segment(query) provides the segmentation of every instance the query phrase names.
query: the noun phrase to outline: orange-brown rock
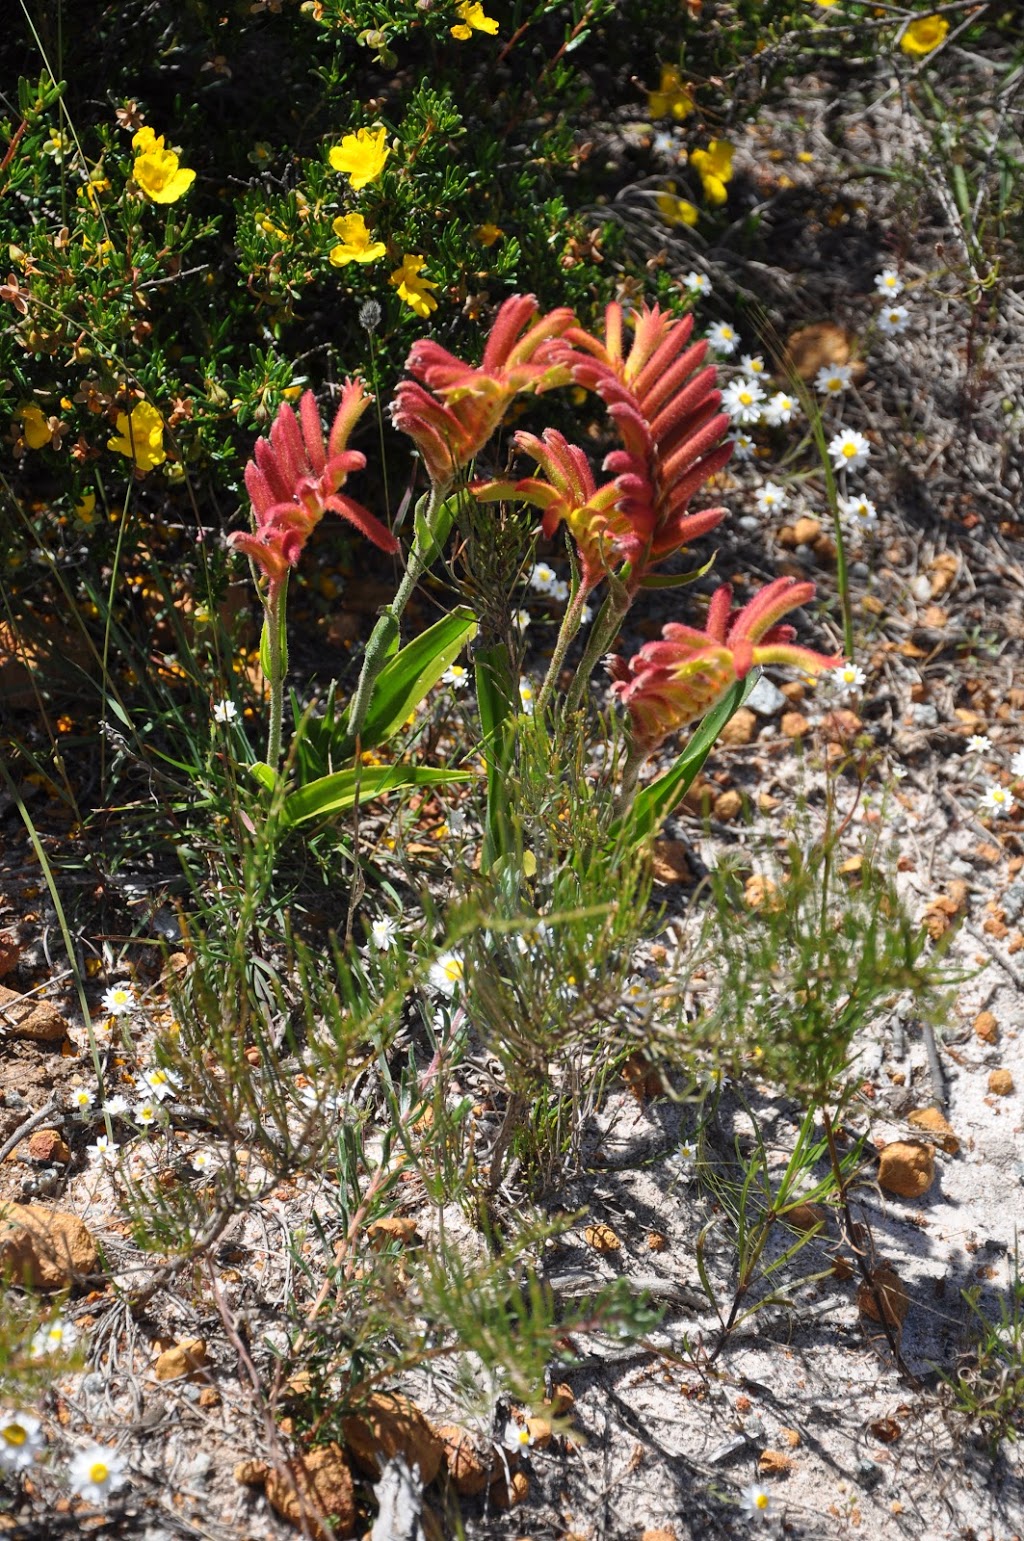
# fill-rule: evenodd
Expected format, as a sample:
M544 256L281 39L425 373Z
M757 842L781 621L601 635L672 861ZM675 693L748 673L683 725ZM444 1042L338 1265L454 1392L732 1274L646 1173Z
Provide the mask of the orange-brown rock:
M881 1323L884 1315L889 1326L899 1328L905 1319L909 1308L909 1297L895 1270L888 1264L882 1263L872 1271L871 1283L862 1282L857 1293L857 1302L860 1313L873 1321Z
M594 1250L600 1253L616 1252L621 1250L622 1242L618 1236L611 1227L605 1224L586 1227L584 1231L584 1238L587 1244Z
M234 1480L241 1485L252 1486L263 1486L271 1468L266 1461L250 1458L237 1463L233 1469Z
M467 1430L454 1424L446 1424L437 1429L437 1436L441 1442L450 1479L457 1493L461 1496L471 1497L481 1493L501 1472L496 1469L497 1461L493 1451L484 1451Z
M766 1474L776 1476L787 1476L793 1468L793 1461L792 1457L783 1452L768 1448L763 1451L758 1462L758 1470L760 1474Z
M734 747L747 745L753 740L757 726L757 715L747 707L740 707L722 729L718 739L723 744Z
M795 539L797 545L811 544L821 533L822 529L820 521L811 517L805 516L797 519L792 528Z
M12 971L19 960L23 950L15 932L11 931L0 932L0 978Z
M914 1127L923 1131L933 1137L938 1145L948 1154L953 1155L957 1154L960 1148L960 1142L950 1125L940 1110L934 1106L911 1111L908 1116L908 1122Z
M155 1378L159 1381L169 1381L193 1374L206 1366L206 1342L200 1338L182 1340L165 1349L158 1355L153 1368Z
M68 1036L68 1022L51 1002L34 997L25 997L0 985L0 1021L8 1038L45 1043L60 1043Z
M797 1430L782 1426L779 1431L781 1435L790 1448L798 1448L801 1442L801 1436Z
M805 737L810 730L810 724L807 718L801 713L797 711L783 713L780 723L780 730L784 736L793 739Z
M716 796L713 803L714 816L720 821L726 823L730 822L737 818L742 811L743 803L741 794L736 789L729 789Z
M664 1251L667 1245L667 1237L662 1233L654 1231L648 1233L646 1243L648 1250L657 1253Z
M862 720L852 711L846 708L837 708L823 715L821 723L821 734L828 743L847 744L863 727Z
M551 1417L561 1417L571 1411L575 1404L575 1396L570 1386L566 1383L558 1383L553 1389L552 1397L545 1400L545 1406L550 1408Z
M54 1164L66 1164L70 1158L70 1151L66 1142L56 1129L43 1128L34 1132L29 1139L27 1147L28 1156L34 1161L49 1165Z
M677 1533L673 1530L662 1528L645 1529L642 1534L641 1541L677 1541Z
M266 1477L266 1496L271 1506L279 1516L298 1528L306 1527L306 1533L316 1541L331 1541L331 1537L350 1538L355 1532L356 1516L352 1475L343 1450L333 1442L289 1461L285 1471L270 1469Z
M820 368L849 362L852 353L850 333L835 323L826 321L809 324L793 331L787 339L784 362L806 381L812 380Z
M935 1170L934 1149L929 1143L921 1141L896 1141L886 1145L881 1154L878 1177L879 1185L886 1191L908 1198L918 1198L928 1191L934 1180Z
M529 1482L524 1472L518 1470L511 1473L507 1479L503 1473L490 1489L490 1501L497 1510L505 1512L523 1501L529 1496Z
M87 1275L95 1273L98 1266L98 1255L95 1243L86 1225L75 1215L36 1204L12 1204L0 1207L0 1273L19 1285L46 1291L63 1289L84 1281Z
M658 882L666 884L677 883L690 883L694 881L694 875L689 862L690 849L685 841L665 839L659 839L654 842L652 850L652 861L653 875Z
M1001 1096L1009 1096L1014 1090L1014 1082L1011 1072L1004 1068L998 1068L991 1072L988 1079L988 1089L991 1094Z
M546 1418L535 1416L527 1419L527 1427L530 1437L532 1446L542 1450L547 1448L552 1438L552 1426Z
M823 1206L811 1203L801 1203L786 1211L782 1218L787 1225L803 1232L812 1231L816 1226L823 1225L827 1219L827 1212Z
M403 1245L408 1245L416 1238L417 1232L416 1222L412 1218L393 1216L389 1216L374 1221L368 1226L367 1233L375 1250L380 1250L391 1241L396 1241Z
M400 1393L373 1393L360 1412L343 1419L342 1426L346 1446L357 1466L369 1476L377 1478L383 1465L395 1455L403 1455L409 1467L418 1466L423 1486L429 1485L438 1474L444 1454L442 1442L424 1415L412 1401Z
M993 1045L998 1042L999 1034L999 1026L997 1020L992 1012L986 1010L979 1013L974 1020L973 1026L975 1034L981 1041Z

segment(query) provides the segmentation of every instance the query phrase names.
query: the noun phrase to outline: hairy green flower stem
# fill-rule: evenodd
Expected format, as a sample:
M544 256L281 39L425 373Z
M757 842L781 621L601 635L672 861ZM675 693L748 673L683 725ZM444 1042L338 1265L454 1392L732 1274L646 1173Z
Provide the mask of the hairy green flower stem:
M609 580L609 591L593 625L588 643L574 679L566 695L565 710L567 714L578 709L593 670L617 634L632 602L632 596L623 580L624 568L622 573Z
M543 711L557 682L569 647L579 631L589 592L582 584L578 584L564 615L550 663L536 701L536 711Z
M435 555L437 542L434 533L435 518L442 507L450 486L432 483L423 521L415 521L415 534L404 575L390 605L384 607L366 646L362 668L350 708L348 727L351 737L357 740L365 722L374 683L388 659L391 647L398 635L402 615L415 588Z
M268 741L266 757L267 763L276 773L281 758L284 693L284 682L287 666L286 617L288 580L286 575L276 590L271 590L272 598L265 600L264 655L265 673L269 684L270 694Z

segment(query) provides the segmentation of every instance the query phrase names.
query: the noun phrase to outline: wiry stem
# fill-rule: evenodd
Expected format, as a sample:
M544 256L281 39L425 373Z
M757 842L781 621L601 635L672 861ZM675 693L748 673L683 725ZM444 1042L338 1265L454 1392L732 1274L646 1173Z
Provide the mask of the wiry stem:
M287 577L278 587L272 591L265 607L268 669L267 676L270 692L270 702L267 759L268 764L275 772L281 759L283 719L285 662L286 658L285 638L287 581Z
M556 684L569 647L580 629L588 595L588 591L580 583L565 613L550 663L536 702L536 711L542 712Z
M592 670L605 652L618 631L631 603L631 597L623 585L615 583L609 593L594 624L584 655L577 670L576 676L566 696L565 709L567 713L579 707Z

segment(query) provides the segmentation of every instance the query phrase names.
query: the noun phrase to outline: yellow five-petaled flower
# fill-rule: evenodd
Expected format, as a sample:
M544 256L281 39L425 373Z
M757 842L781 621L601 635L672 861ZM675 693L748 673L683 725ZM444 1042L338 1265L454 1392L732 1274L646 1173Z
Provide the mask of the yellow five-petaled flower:
M419 317L426 318L438 308L436 301L428 291L439 287L436 282L419 276L426 263L426 258L418 255L405 255L401 267L392 272L389 282L396 288L399 296Z
M691 89L682 82L678 68L672 65L662 65L660 87L648 93L648 111L653 118L673 117L678 121L684 120L695 108Z
M375 130L364 128L345 136L340 145L332 148L329 153L329 162L333 169L349 176L352 188L358 191L379 178L391 152L386 143L386 129L381 126Z
M364 264L372 262L384 255L386 251L385 243L373 240L363 215L358 212L335 218L332 224L332 229L339 239L339 243L331 248L328 258L333 265L341 267L353 262Z
M136 153L132 176L136 184L146 197L155 203L168 204L176 202L188 191L195 179L196 171L181 167L178 156L174 151L165 149L164 136L156 136L150 127L144 126L133 136L132 145Z
M903 51L913 56L923 56L931 52L945 40L949 30L949 22L944 18L934 13L917 19L909 24L900 38L900 45Z
M704 194L709 203L719 205L725 202L727 197L726 185L732 178L733 147L728 141L712 139L706 150L698 149L691 152L689 160L701 179Z
M121 412L116 418L117 437L108 440L108 448L132 459L140 472L145 473L164 462L167 458L163 443L163 420L155 407L147 401L141 401L133 409L129 416Z
M461 0L456 6L456 11L460 18L460 22L450 28L451 35L459 40L469 40L474 30L493 35L498 32L498 22L485 14L483 4L478 0Z

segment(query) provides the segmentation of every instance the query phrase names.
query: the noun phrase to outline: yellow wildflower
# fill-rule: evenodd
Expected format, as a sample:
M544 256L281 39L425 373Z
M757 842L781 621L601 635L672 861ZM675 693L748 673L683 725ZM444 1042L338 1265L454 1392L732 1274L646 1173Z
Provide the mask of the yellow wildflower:
M700 176L705 196L709 203L719 205L725 202L727 197L726 184L732 179L733 146L726 140L710 140L707 150L697 149L690 153L689 160Z
M392 272L389 282L397 289L399 297L420 317L426 318L438 308L436 300L427 291L438 287L438 283L418 276L426 263L426 258L416 255L405 255L401 267Z
M676 196L674 186L670 186L670 190L659 193L656 198L656 204L665 222L672 226L695 226L699 217L698 209L686 199Z
M83 186L78 189L78 198L88 201L93 213L100 214L99 194L110 190L111 184L99 169L94 169Z
M19 414L22 422L22 436L29 449L38 450L50 445L53 437L52 420L47 418L38 406L30 405L21 409Z
M830 7L836 3L836 0L813 0L817 5L824 8Z
M362 213L354 213L335 218L332 224L333 231L339 238L339 243L330 249L329 260L333 265L341 267L353 262L364 264L372 262L385 255L386 249L385 243L373 240Z
M108 440L108 448L132 459L140 472L146 473L167 459L163 444L163 421L159 413L151 403L143 400L135 406L130 416L123 413L118 414L116 424L118 437Z
M461 0L456 6L456 11L461 19L459 23L451 27L451 35L459 40L468 40L474 30L493 35L498 32L498 22L485 14L483 4L476 0Z
M672 65L662 65L660 88L648 93L648 111L653 118L672 117L681 122L694 111L694 102L690 88L682 83L678 68Z
M502 229L493 223L485 223L476 228L474 235L475 240L487 249L505 234Z
M949 24L946 19L936 14L915 19L905 30L900 40L900 48L908 54L915 56L924 56L940 45L948 34Z
M98 522L100 517L96 511L96 493L90 490L85 492L79 502L75 503L75 523L83 528L89 528Z
M196 173L192 170L181 167L178 156L174 151L165 149L164 136L156 136L151 128L144 126L133 136L132 145L136 153L132 174L135 182L146 198L158 204L170 204L176 202L188 191L195 179Z
M379 178L391 152L386 143L386 129L382 126L375 130L364 128L345 136L340 145L329 150L329 162L333 169L349 176L352 188L357 191Z

